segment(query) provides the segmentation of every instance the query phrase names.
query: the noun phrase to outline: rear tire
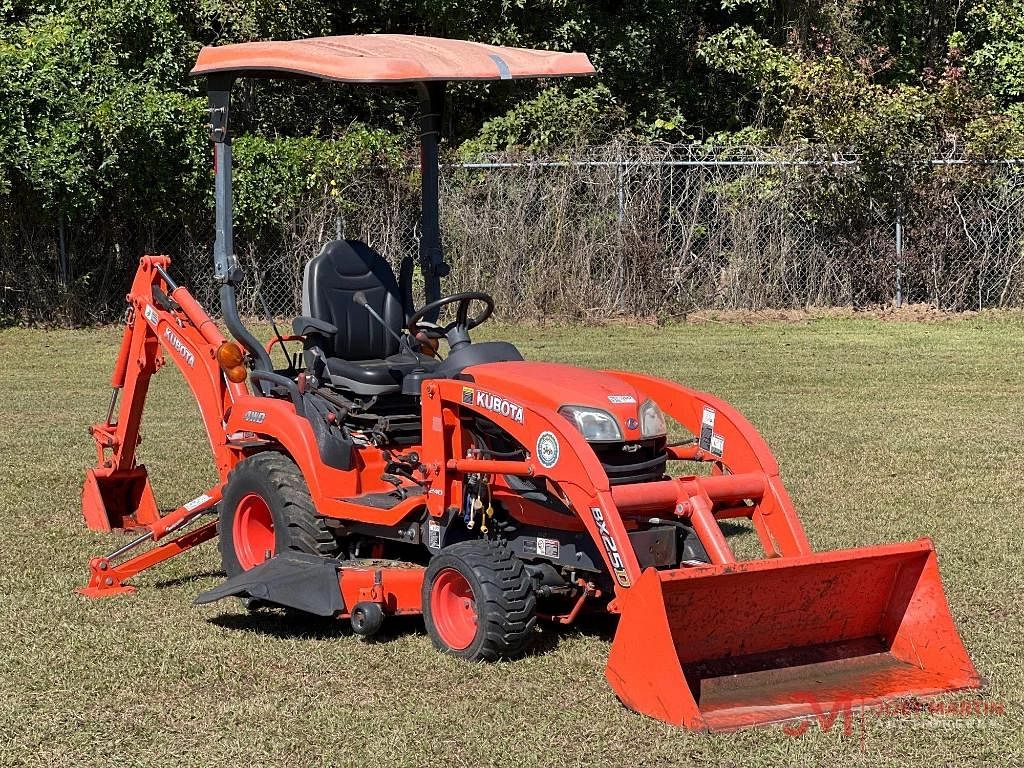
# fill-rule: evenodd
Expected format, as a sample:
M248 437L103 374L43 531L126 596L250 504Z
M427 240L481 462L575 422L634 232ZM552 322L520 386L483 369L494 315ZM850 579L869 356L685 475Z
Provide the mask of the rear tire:
M335 556L338 550L337 542L324 521L316 512L306 484L298 467L290 458L278 452L262 452L244 459L229 474L220 508L219 525L219 544L224 572L230 577L264 563L268 549L271 555L287 549L327 557Z
M430 561L424 578L422 600L424 619L428 634L436 647L445 652L471 661L507 659L522 656L533 637L536 620L536 602L532 581L523 564L505 545L485 540L462 541L445 548Z

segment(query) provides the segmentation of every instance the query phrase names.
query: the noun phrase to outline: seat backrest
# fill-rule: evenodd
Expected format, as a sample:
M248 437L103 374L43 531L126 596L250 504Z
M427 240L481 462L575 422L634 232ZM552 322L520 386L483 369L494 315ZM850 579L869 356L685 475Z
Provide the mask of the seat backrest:
M405 315L400 288L389 263L378 253L361 241L334 240L327 243L319 254L308 262L304 270L302 301L304 315L331 323L338 328L332 349L323 349L326 356L350 360L381 359L398 352L398 342L370 314L365 307L355 303L354 297L360 291L365 295L367 304L395 331L399 333L404 325Z

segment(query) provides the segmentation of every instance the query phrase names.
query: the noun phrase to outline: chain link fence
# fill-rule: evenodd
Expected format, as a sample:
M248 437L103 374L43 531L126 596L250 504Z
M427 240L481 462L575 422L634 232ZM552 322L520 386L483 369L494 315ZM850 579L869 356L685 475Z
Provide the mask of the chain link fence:
M1024 306L1024 166L1016 160L978 161L952 157L916 159L896 166L876 165L858 157L814 155L814 150L625 146L592 147L568 157L542 159L511 155L443 167L441 197L446 256L453 269L444 290L484 289L492 294L505 317L673 316L695 311L847 306L862 307L925 302L945 311ZM418 252L418 190L415 172L375 169L338 195L325 194L279 216L274 232L250 243L238 236L235 246L249 276L240 297L244 312L288 317L300 313L302 267L331 237L362 239L397 264ZM210 236L170 227L149 237L148 248L173 255L175 270L210 309L217 306L210 275ZM126 253L106 254L90 285L116 308L135 262Z

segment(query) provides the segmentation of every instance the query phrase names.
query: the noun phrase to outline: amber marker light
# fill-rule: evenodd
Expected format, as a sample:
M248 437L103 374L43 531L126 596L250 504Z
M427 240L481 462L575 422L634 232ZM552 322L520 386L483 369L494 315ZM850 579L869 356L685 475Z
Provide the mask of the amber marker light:
M241 383L246 379L247 373L243 351L236 343L228 341L221 344L216 351L216 356L218 363L229 380L234 383Z

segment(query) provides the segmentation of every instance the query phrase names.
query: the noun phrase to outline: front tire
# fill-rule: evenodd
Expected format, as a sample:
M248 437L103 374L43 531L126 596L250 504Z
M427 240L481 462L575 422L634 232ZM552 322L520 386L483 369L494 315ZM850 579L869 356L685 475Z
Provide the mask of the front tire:
M221 559L225 574L230 577L263 563L270 556L287 549L327 557L335 555L338 549L337 542L324 521L316 512L306 484L298 467L289 457L277 452L262 452L244 459L229 474L220 508L219 529Z
M536 620L536 602L532 581L523 564L505 545L485 540L462 541L445 548L430 561L424 578L422 600L424 620L429 636L438 649L464 659L494 661L522 656L533 637Z

